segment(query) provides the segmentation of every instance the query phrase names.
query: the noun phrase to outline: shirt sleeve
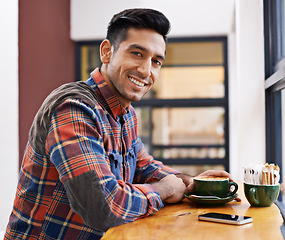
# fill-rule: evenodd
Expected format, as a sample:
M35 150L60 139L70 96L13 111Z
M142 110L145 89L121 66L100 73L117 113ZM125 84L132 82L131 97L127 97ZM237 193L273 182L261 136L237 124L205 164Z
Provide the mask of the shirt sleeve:
M139 137L138 140L138 145L137 162L135 175L134 182L139 183L151 183L155 181L158 181L170 174L176 174L181 173L165 165L161 162L154 159L146 150L143 144L140 139Z
M46 142L46 152L52 162L55 166L59 174L60 181L64 184L72 210L81 216L86 225L102 231L106 231L110 227L122 224L153 213L163 207L163 204L158 193L152 185L148 184L133 184L122 181L115 178L110 169L108 156L104 149L103 134L105 134L101 126L104 122L102 109L92 109L81 100L67 100L56 108L55 112L52 117Z

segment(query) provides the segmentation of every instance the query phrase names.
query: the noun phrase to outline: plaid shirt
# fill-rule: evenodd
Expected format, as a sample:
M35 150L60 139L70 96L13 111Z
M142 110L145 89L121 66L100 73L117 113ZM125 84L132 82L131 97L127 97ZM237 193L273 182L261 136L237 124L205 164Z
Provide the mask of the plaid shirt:
M27 145L19 177L19 181L13 208L7 228L5 239L99 239L109 227L132 221L138 218L147 216L159 210L163 205L158 193L150 183L158 180L175 171L154 160L144 149L143 145L137 133L137 119L133 107L124 109L117 98L112 92L97 68L86 83L81 82L93 91L96 101L94 106L79 97L69 97L68 91L61 90L59 95L66 94L65 98L54 108L47 122L39 121L41 127L48 125L46 133L42 133L39 128L34 127L35 136L40 137L44 136L43 141L44 151L38 150L37 144L33 145L31 138Z

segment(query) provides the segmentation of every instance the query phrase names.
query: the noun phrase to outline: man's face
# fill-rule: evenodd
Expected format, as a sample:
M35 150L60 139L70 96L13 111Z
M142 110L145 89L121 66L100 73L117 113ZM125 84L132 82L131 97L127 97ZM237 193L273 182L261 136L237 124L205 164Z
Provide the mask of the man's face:
M107 81L121 102L124 107L126 107L132 102L138 101L150 90L157 79L158 79L160 70L165 58L165 53L166 45L162 36L153 30L145 29L137 29L131 28L128 32L128 36L126 40L120 43L118 48L115 52L112 46L110 61L107 64L107 76L104 76L106 81Z

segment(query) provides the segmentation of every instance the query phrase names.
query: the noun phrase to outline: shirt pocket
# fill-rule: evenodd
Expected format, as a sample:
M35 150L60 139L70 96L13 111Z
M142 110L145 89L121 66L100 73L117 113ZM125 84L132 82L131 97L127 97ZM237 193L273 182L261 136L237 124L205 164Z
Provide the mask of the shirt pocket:
M134 145L128 152L128 154L126 156L126 163L128 175L127 178L130 183L132 183L134 178L136 168L137 156L137 155L139 148L137 145Z
M110 153L109 156L110 165L111 171L115 176L117 180L122 180L122 156L119 154L114 153Z

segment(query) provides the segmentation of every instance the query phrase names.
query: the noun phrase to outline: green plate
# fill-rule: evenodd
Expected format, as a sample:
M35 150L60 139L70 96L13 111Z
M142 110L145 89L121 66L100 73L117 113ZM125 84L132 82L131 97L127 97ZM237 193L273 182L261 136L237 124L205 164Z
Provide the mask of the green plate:
M185 197L191 201L197 204L210 205L223 205L235 199L238 195L236 194L233 195L225 198L221 198L217 199L213 198L208 198L198 197L200 198L195 197L190 194L185 194Z

